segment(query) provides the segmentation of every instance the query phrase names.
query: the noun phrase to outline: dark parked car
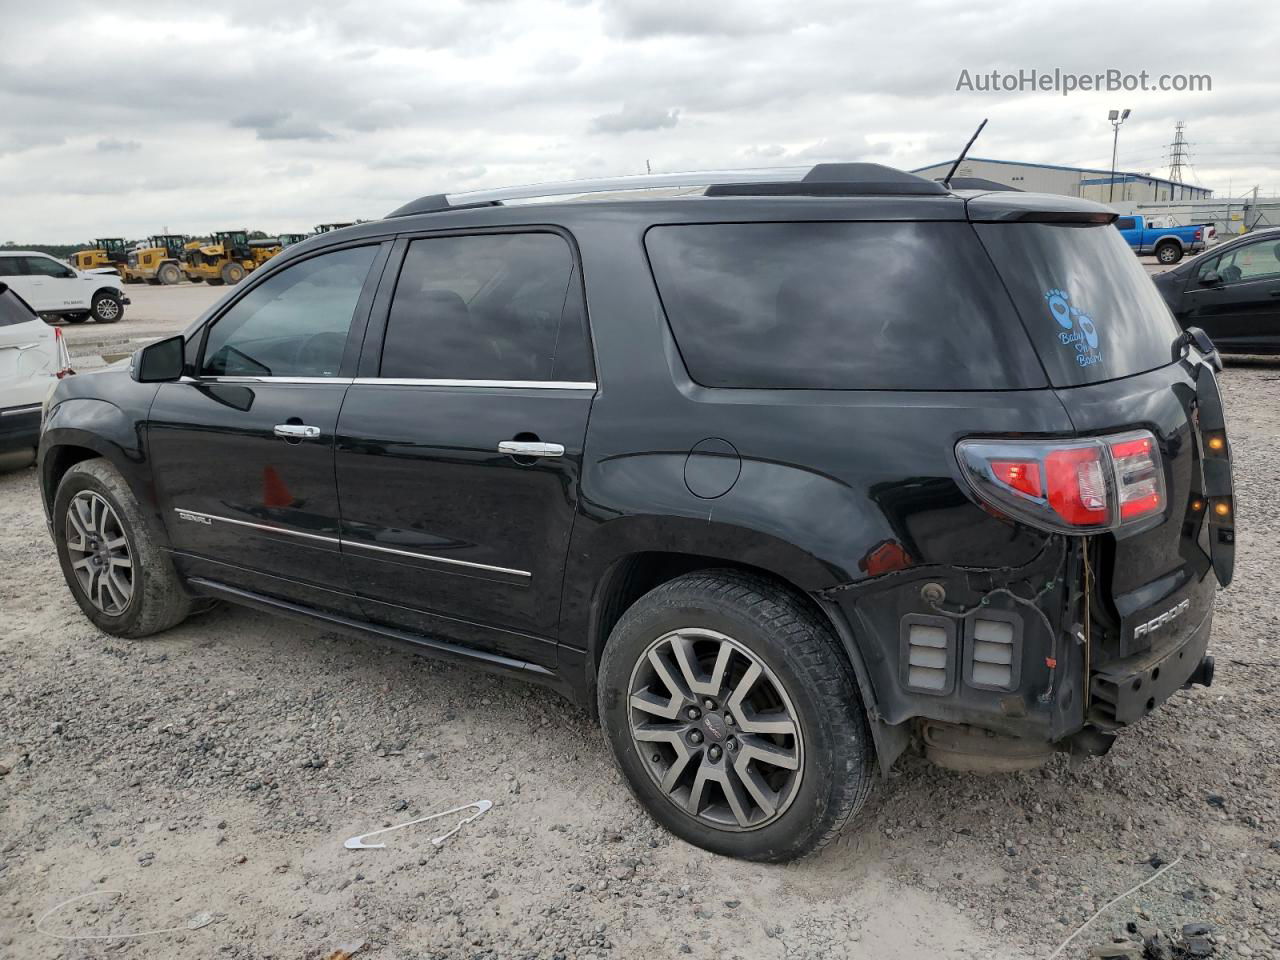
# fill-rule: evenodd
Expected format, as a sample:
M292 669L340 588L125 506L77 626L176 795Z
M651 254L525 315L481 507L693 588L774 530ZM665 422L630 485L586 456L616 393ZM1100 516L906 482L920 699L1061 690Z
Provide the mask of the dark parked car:
M1229 448L1207 339L1181 333L1102 206L1065 197L962 191L874 165L842 164L764 174L663 176L422 198L386 217L292 245L187 329L136 354L131 369L80 376L56 388L43 428L39 478L65 579L86 615L105 632L137 638L165 630L214 597L395 641L550 685L597 711L626 781L655 818L680 837L720 853L769 861L798 857L834 836L914 737L937 763L977 770L1025 768L1061 749L1097 753L1182 686L1212 679L1208 646L1215 589L1232 575L1233 507ZM711 185L697 196L505 205L506 200L644 187Z
M1198 326L1210 336L1216 346L1226 353L1280 353L1280 229L1267 229L1250 233L1226 242L1170 271L1156 275L1153 280L1177 320L1183 327Z

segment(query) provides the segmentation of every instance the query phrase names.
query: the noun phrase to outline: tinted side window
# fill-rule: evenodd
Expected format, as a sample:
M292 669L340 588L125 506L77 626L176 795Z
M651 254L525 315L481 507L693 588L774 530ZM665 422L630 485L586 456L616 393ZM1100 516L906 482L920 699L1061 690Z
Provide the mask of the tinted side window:
M0 292L0 327L30 322L38 318L25 302L12 291L7 288Z
M1043 387L1043 373L1009 299L969 224L960 222L721 224L654 227L647 232L646 245L669 322L690 376L698 383L714 387L959 390Z
M25 257L25 274L33 276L64 278L70 273L69 268L53 259L42 257Z
M303 260L280 271L252 289L215 322L208 333L201 373L210 376L282 376L333 377L338 375L354 310L378 247L372 245L341 250Z
M559 381L590 379L591 373L581 289L570 248L564 239L550 232L425 238L411 242L397 282L382 352L380 375L385 378Z
M23 275L23 267L22 262L23 258L11 256L0 256L0 277L6 277L19 276Z
M1114 230L1099 226L1037 223L978 224L977 230L1021 314L1028 333L1054 386L1072 386L1135 375L1172 362L1171 344L1180 331L1161 295L1122 237Z
M1213 256L1205 258L1198 267L1196 273L1196 279L1197 281L1207 276L1210 272L1214 272L1218 270L1219 257Z
M1117 230L1130 230L1135 228L1135 220L1132 218L1119 218L1113 223Z
M1280 274L1280 243L1271 239L1242 245L1231 251L1222 255L1219 272L1226 283L1241 282L1270 277Z

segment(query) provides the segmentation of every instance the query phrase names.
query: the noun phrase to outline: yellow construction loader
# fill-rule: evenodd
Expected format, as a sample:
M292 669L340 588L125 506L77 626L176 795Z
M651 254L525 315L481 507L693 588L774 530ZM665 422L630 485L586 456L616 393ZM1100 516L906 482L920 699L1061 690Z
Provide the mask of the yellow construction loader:
M276 239L250 240L246 230L215 231L207 242L201 241L187 244L183 252L182 271L191 282L207 282L214 285L238 283L247 274L263 264L283 248Z
M143 282L168 285L179 283L183 277L182 265L184 249L189 239L182 235L153 235L142 245L129 252L126 264L120 270L125 283Z
M93 248L79 251L73 254L73 266L78 270L85 271L102 268L114 268L123 275L122 268L127 260L127 245L125 240L121 238L95 239Z

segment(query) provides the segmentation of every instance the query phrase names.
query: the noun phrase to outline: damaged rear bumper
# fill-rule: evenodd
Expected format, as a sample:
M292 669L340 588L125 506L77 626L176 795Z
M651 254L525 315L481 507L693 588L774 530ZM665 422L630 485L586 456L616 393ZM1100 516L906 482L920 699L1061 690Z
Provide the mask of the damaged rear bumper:
M1121 659L1110 661L1091 674L1087 720L1091 724L1106 731L1139 721L1180 689L1192 682L1203 682L1212 678L1211 666L1206 675L1201 669L1207 649L1212 626L1213 612L1210 607L1197 627L1178 642L1155 648Z

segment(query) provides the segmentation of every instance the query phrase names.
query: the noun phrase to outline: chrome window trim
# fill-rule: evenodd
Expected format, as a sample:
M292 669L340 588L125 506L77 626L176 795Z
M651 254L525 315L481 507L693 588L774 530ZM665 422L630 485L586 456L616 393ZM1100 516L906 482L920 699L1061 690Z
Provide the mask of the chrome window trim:
M541 381L519 380L392 378L369 377L358 377L352 382L357 385L456 387L529 389L596 390L598 384L594 381Z
M226 383L233 384L258 383L325 384L350 385L354 378L344 377L304 377L276 376L209 376L193 377L184 375L178 382L197 383Z
M26 405L13 407L0 410L0 416L8 416L39 412L42 408L42 403L35 403Z
M209 521L216 521L260 530L335 544L341 547L353 547L452 565L500 573L527 578L531 578L531 572L523 570L449 558L400 549L392 548L356 541L303 532L272 525L240 520L174 506L173 511L183 517L194 517Z
M598 385L596 381L545 381L466 379L430 379L363 377L352 378L334 377L282 377L247 376L199 377L183 376L179 382L192 383L261 384L279 383L298 384L322 384L380 386L407 386L566 390L595 391Z
M532 576L529 571L443 557L349 540L342 540L343 546L347 546L419 559L513 575L527 578Z

